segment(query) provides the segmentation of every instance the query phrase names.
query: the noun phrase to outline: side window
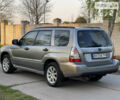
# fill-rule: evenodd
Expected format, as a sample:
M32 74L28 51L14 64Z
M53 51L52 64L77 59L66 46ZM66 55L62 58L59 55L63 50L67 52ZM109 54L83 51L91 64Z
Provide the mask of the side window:
M55 41L55 46L67 46L69 42L70 31L66 30L59 30L55 31L55 38L54 43Z
M51 41L52 31L40 31L38 34L37 38L36 39L35 45L46 46L50 46L51 45Z
M34 31L30 32L23 37L20 41L20 45L22 46L26 46L33 45L38 32L37 31Z

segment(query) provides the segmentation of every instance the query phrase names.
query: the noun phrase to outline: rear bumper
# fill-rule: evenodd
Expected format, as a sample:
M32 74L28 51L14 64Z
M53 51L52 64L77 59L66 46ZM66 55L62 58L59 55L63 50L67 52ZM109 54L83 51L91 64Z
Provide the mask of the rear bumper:
M73 77L82 76L91 75L95 74L93 75L102 74L103 75L113 73L118 71L119 67L119 61L117 60L113 60L112 64L102 65L103 66L88 67L86 65L82 64L77 64L68 62L68 63L61 64L61 69L65 77Z

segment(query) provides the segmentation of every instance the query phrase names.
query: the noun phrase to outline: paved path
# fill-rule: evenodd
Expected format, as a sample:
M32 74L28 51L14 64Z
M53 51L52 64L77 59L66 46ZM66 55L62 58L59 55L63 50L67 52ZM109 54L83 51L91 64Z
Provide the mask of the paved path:
M33 96L39 99L40 100L120 100L120 75L118 74L112 75L108 75L106 76L98 82L94 83L89 82L85 82L79 79L72 79L64 83L64 84L62 87L56 88L49 87L46 83L45 78L42 76L34 73L23 71L19 71L13 74L5 74L0 70L0 84L3 85L10 86L14 89L20 90L21 91L26 94Z

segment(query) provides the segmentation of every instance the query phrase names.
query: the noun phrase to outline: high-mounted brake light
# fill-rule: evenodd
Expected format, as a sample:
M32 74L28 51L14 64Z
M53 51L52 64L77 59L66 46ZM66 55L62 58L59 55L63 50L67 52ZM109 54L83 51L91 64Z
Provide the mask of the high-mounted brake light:
M78 50L76 48L72 48L70 56L70 60L68 61L73 62L82 62L82 60L80 58Z

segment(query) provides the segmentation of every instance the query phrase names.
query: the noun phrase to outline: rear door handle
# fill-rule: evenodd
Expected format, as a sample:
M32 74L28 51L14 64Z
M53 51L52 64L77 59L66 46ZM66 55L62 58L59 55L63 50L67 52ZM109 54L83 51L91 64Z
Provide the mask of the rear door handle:
M27 48L26 46L25 50L29 50L28 46Z
M48 49L46 48L44 49L42 50L44 51L48 51Z

